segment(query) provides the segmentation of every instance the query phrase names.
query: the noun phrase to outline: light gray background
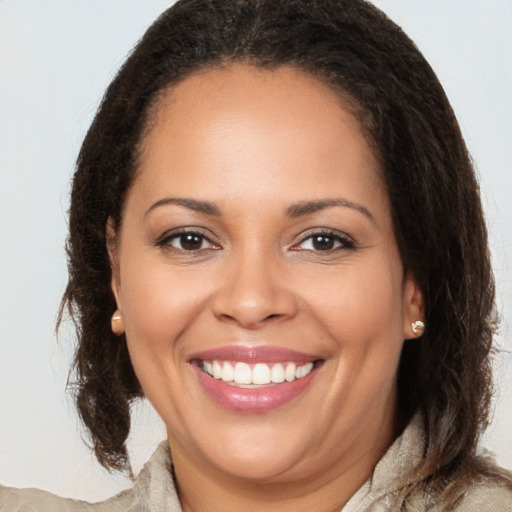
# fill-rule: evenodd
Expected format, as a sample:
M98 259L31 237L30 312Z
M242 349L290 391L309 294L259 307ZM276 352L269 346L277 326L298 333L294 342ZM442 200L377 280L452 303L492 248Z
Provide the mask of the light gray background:
M73 341L71 331L57 342L53 333L55 316L66 279L64 248L69 177L82 139L107 84L135 42L159 13L172 2L161 0L0 0L0 350L0 481L8 485L41 487L60 494L91 500L102 499L131 484L126 478L114 477L101 470L82 443L79 425L72 404L64 391ZM512 160L512 0L373 0L413 38L437 72L451 100L480 173L483 198L488 217L500 305L504 319L499 343L505 348L512 349L512 173L510 167ZM512 467L512 357L503 353L497 364L499 383L496 412L485 443L505 466ZM134 430L129 443L136 471L166 433L150 406L137 407Z

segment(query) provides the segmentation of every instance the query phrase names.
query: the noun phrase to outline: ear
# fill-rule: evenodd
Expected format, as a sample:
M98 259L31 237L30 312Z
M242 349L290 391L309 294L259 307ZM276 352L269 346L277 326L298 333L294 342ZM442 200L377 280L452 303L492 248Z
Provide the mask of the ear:
M121 310L120 303L120 279L119 258L118 235L115 229L113 220L110 216L106 225L106 243L111 269L111 287L118 309Z
M403 305L403 316L404 320L403 329L403 335L404 339L419 338L423 333L423 329L419 328L414 333L413 324L418 321L425 322L425 308L424 295L423 291L419 286L415 277L411 271L407 271L404 282Z

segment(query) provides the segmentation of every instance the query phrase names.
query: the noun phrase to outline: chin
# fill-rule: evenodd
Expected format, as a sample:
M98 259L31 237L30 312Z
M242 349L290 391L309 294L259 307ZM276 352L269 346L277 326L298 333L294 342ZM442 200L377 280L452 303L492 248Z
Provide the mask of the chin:
M293 443L281 436L274 436L270 438L255 436L255 439L241 440L235 440L221 450L215 450L216 453L212 453L212 464L222 471L235 477L251 481L267 482L279 481L299 466L304 454L304 443L299 442Z
M189 423L198 425L187 432L170 434L171 447L174 443L186 448L189 453L193 451L196 455L195 460L202 465L207 464L213 471L250 481L271 482L284 481L295 469L302 466L301 462L307 457L308 447L318 444L313 440L316 436L310 423L304 420L301 426L290 429L290 424L296 424L298 420L292 420L285 411L275 411L271 414L257 415L247 415L242 418L238 415L234 418L224 412L216 418L215 414L203 416L200 421L193 421ZM205 426L205 416L210 418Z

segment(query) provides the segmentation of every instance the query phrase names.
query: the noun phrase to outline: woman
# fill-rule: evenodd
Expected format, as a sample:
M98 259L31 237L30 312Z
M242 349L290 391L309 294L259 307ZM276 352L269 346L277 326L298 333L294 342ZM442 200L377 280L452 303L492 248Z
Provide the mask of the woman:
M476 445L488 418L494 293L483 218L474 174L453 113L433 72L407 37L375 8L361 1L226 1L184 0L162 15L145 35L108 90L82 148L73 184L69 239L70 277L63 303L77 319L79 340L75 363L78 407L100 462L107 468L129 470L125 442L130 429L129 403L144 394L166 423L168 438L136 480L134 489L99 505L73 503L36 492L3 489L0 502L9 510L30 502L33 509L150 510L486 510L509 510L512 493L509 475L476 455Z

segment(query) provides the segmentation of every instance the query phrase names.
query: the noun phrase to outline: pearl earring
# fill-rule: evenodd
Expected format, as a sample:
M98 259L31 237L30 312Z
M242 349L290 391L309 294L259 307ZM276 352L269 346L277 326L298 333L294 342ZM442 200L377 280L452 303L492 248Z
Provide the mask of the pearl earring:
M411 325L412 330L415 335L422 334L425 328L425 323L419 320L414 322Z
M111 319L111 328L113 333L117 335L120 335L124 333L124 326L122 316L120 311L118 310L117 309Z

